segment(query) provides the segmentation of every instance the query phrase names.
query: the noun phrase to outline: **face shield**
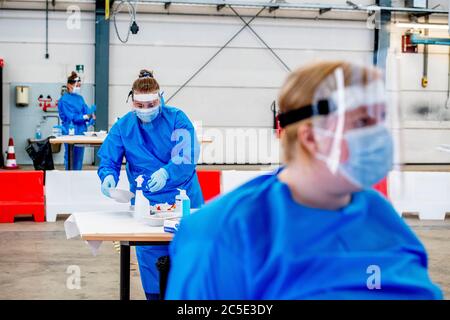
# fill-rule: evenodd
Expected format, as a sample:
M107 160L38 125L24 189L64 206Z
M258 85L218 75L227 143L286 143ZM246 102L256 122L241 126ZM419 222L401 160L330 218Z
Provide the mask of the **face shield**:
M139 109L150 109L159 107L160 103L160 97L159 93L154 93L152 94L134 94L133 97L133 104L134 108Z
M393 164L393 141L390 133L386 125L386 116L389 109L381 73L375 69L370 69L353 66L345 74L343 68L338 68L323 80L314 92L312 104L284 114L283 122L293 123L297 118L305 119L311 117L312 127L315 143L315 157L325 163L330 172L334 175L341 175L358 188L369 188L384 178L391 169Z
M71 87L71 92L79 94L81 91L81 81L80 77L78 77L72 80L68 80L68 83Z

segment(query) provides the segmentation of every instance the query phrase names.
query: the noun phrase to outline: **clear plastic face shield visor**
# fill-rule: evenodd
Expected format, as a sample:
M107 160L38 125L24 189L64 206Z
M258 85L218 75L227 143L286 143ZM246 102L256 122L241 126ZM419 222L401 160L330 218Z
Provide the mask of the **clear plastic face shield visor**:
M313 133L315 144L315 157L324 162L331 173L342 176L359 188L367 188L383 179L391 169L393 164L393 139L387 124L390 110L382 74L378 69L360 67L352 65L345 73L342 67L336 69L322 81L315 91L312 104L286 113L281 118L284 125L309 118L311 119Z
M80 87L81 85L81 79L82 78L78 77L72 80L68 80L68 84L72 85L74 87Z
M150 93L146 94L139 93L135 94L131 94L132 96L132 100L133 108L136 109L144 111L149 110L149 112L152 110L157 109L160 105L160 94L158 93Z

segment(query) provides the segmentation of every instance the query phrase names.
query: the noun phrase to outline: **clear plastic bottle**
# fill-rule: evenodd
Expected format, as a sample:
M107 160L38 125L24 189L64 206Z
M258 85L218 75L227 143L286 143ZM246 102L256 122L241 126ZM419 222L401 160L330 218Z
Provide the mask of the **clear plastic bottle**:
M40 124L38 125L37 125L35 133L35 139L37 140L41 140L42 138L41 128Z
M52 135L56 137L62 136L61 135L61 131L62 133L61 127L58 125L56 125L52 127Z
M94 132L95 130L94 126L90 123L89 123L87 127L87 132Z
M144 182L144 179L142 175L140 175L135 180L137 184L134 211L134 218L139 219L147 217L150 215L150 207L149 200L145 197L143 193L142 186Z
M71 122L69 126L69 131L68 129L69 135L70 136L76 135L75 134L75 128L73 122Z

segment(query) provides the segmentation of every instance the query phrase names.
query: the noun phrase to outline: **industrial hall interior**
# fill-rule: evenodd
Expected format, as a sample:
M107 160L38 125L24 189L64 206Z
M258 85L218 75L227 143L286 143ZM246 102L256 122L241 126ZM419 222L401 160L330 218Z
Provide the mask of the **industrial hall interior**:
M0 300L236 300L450 300L450 0L0 0L0 259Z

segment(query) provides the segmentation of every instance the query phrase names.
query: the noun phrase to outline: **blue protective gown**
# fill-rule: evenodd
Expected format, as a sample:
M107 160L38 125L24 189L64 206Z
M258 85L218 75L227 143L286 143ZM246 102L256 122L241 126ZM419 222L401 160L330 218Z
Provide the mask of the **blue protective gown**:
M152 193L144 189L144 196L149 200L151 205L168 202L172 205L175 201L175 197L179 192L177 188L186 190L191 202L191 208L199 208L203 203L203 198L195 168L199 153L199 146L193 125L186 115L180 110L163 104L161 112L156 119L149 123L143 123L134 112L129 112L114 124L98 153L101 162L98 171L98 175L102 181L107 175L113 175L117 185L123 158L125 156L127 163L126 169L131 192L135 193L136 189L135 179L140 175L144 175L146 185L152 173L161 168L165 168L169 175L166 185L162 190ZM154 264L160 256L168 255L168 246L137 246L136 250L144 291L149 294L159 293L159 275ZM172 155L173 150L177 151Z
M81 135L87 131L86 121L83 116L92 112L85 102L81 95L67 92L62 96L58 102L58 108L59 114L62 124L62 131L63 135L68 135L70 123L72 122L75 128L75 135ZM84 147L74 147L73 162L73 170L81 170L82 168L84 152ZM68 145L65 143L65 169L68 170Z
M427 272L427 257L424 247L386 199L374 189L353 193L351 203L340 210L330 211L303 206L294 201L287 185L279 181L275 174L259 177L203 207L200 211L182 220L179 230L170 246L171 264L166 299L442 299L441 290L431 282Z

